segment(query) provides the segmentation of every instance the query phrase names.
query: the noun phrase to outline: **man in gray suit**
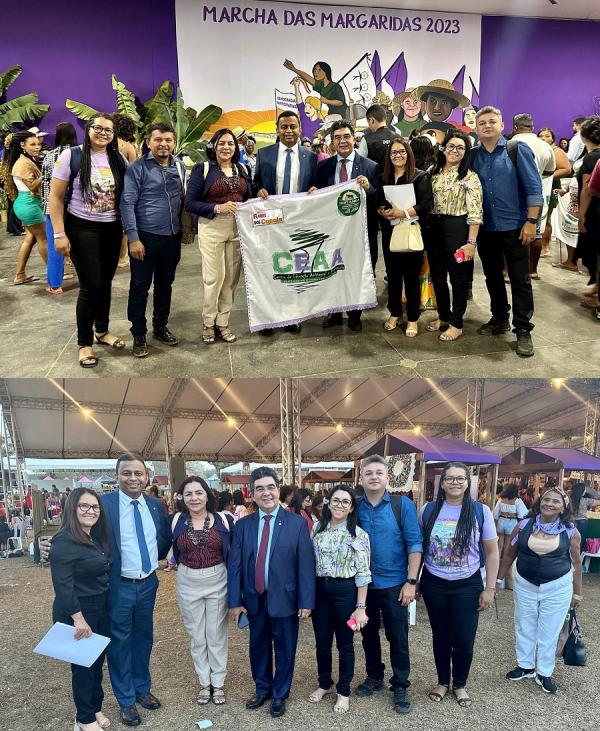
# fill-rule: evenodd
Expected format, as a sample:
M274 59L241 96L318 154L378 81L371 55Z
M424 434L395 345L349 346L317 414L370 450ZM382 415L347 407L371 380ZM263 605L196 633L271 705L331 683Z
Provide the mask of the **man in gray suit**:
M254 179L254 195L266 200L269 195L279 195L306 192L316 184L317 166L317 159L314 153L299 144L301 132L300 120L295 111L284 111L277 117L277 130L279 141L258 151ZM284 328L290 332L299 333L302 325L292 325ZM270 328L259 331L261 335L269 337L274 331Z

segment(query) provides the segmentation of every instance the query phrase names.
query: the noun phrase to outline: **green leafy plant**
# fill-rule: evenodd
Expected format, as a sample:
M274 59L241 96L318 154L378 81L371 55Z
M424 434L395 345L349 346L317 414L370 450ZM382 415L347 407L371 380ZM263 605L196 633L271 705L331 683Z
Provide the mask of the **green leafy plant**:
M174 89L174 85L168 79L162 83L153 98L142 105L137 104L135 95L113 74L112 87L116 93L116 105L119 112L131 118L137 126L136 142L140 147L151 124L164 123L171 125L176 131L177 144L175 154L189 157L194 163L206 160L205 148L207 143L201 137L221 116L223 109L211 104L199 112L190 107L186 108L180 88ZM81 102L67 99L66 106L77 118L87 121L97 115L99 111ZM175 90L175 100L172 99Z
M38 94L34 93L23 95L10 100L6 100L6 93L8 89L21 74L23 69L20 65L16 65L0 73L0 134L10 132L14 126L38 120L46 114L50 109L49 105L39 104Z

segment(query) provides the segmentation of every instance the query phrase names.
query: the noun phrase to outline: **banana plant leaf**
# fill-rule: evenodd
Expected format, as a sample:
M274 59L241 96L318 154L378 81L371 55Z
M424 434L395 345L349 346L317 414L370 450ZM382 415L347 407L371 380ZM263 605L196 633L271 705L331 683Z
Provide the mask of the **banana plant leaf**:
M175 109L176 115L175 134L177 142L176 152L177 154L177 147L181 147L185 139L187 130L189 126L189 122L184 104L183 97L180 87L177 87Z
M21 75L22 71L22 67L20 65L16 65L11 67L5 71L0 73L0 98L4 96L9 86Z
M8 132L15 124L19 124L24 122L37 120L49 111L50 107L47 105L37 104L38 98L37 94L31 93L11 100L0 105L0 132Z
M215 105L209 105L197 114L196 119L188 127L185 137L181 142L182 145L199 140L202 136L209 128L213 124L218 121L222 114L222 109Z
M112 78L112 88L116 91L117 108L120 113L129 117L137 126L141 126L142 122L139 115L135 99L135 95L129 90L128 90L123 82L119 81L117 77L113 73Z
M81 102L68 99L66 99L65 106L79 119L86 121L94 118L99 112L99 111Z
M156 122L165 122L173 126L174 119L171 109L171 101L173 93L173 84L167 80L162 83L154 97L146 102L141 110L144 126L147 129L148 124Z

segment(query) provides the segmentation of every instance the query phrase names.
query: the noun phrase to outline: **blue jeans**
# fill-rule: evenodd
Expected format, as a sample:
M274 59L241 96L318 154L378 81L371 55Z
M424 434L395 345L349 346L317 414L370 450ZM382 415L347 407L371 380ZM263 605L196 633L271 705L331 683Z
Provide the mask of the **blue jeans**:
M48 285L54 289L61 288L64 271L64 257L55 251L54 242L54 233L51 221L50 216L46 214L46 230L48 250L47 275Z

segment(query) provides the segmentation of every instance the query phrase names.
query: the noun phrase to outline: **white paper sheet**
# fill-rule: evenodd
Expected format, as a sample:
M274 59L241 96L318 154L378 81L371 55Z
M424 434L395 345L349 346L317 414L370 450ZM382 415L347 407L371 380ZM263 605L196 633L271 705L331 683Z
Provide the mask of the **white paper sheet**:
M78 640L74 639L75 627L57 622L50 629L34 649L34 653L39 654L63 661L87 667L91 666L109 644L110 638L94 633L91 637Z
M384 196L388 201L400 209L404 210L414 206L416 204L416 200L414 186L411 182L407 184L399 185L384 185Z

